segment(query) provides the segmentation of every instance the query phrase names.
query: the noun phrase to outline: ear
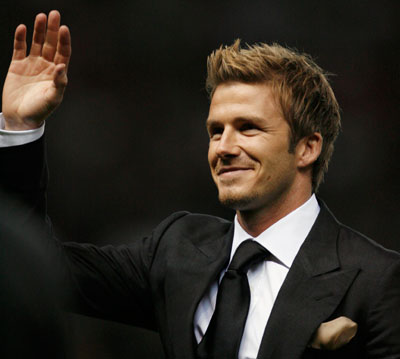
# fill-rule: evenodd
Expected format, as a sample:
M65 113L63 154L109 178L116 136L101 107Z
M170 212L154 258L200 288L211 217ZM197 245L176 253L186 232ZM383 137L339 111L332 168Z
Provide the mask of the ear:
M296 147L297 164L299 168L304 168L309 166L313 164L318 158L321 152L322 148L323 138L319 132L315 132L308 136L302 138L298 143Z

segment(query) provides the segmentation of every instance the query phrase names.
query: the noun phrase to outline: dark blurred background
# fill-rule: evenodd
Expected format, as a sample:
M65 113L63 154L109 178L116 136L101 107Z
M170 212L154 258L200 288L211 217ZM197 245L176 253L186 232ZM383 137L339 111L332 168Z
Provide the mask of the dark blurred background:
M69 25L72 34L73 52L69 75L69 85L62 105L48 121L46 128L50 167L49 212L60 238L100 244L127 242L148 233L155 225L172 212L183 209L233 218L233 213L219 206L209 171L206 157L208 142L204 124L208 111L208 100L204 89L207 55L221 44L230 44L237 37L246 42L278 42L311 54L323 68L334 74L332 84L342 109L343 127L329 171L319 193L339 220L392 249L400 250L399 230L396 225L400 222L399 174L400 56L400 1L292 1L240 1L236 0L192 1L165 0L151 1L74 1L41 0L31 1L14 0L2 5L0 20L1 53L0 62L1 77L5 78L11 55L14 29L20 22L28 25L30 38L35 13L58 9L62 15L62 23ZM71 315L71 332L76 338L76 358L162 358L161 348L156 334L122 325Z

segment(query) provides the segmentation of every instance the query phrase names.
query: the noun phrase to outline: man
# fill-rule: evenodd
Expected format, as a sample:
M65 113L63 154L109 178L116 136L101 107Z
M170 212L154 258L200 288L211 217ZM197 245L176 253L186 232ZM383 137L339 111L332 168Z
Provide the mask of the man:
M207 86L212 96L207 124L210 141L208 158L213 178L218 188L220 202L236 210L234 224L219 218L182 212L175 213L162 222L149 237L122 247L54 243L58 246L60 267L79 301L74 309L88 314L158 330L167 358L400 358L400 255L388 250L337 222L322 201L317 201L315 194L326 170L340 124L339 108L331 88L322 71L310 58L279 46L261 44L241 50L238 40L232 46L218 49L209 57ZM53 10L47 19L44 14L37 15L30 55L26 56L26 29L22 24L16 29L13 58L3 91L3 139L9 146L0 153L5 175L5 186L21 196L28 187L31 206L45 217L43 201L45 167L43 163L43 121L61 101L67 81L66 75L71 51L69 28L60 25L60 14ZM39 163L21 178L19 174L32 160Z

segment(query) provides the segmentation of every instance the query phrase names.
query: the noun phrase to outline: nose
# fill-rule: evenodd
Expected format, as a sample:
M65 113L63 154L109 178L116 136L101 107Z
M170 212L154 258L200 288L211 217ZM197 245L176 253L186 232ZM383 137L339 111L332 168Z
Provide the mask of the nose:
M239 148L237 136L234 130L227 128L225 128L218 142L216 150L216 154L221 158L225 158L238 156L240 153L240 146Z

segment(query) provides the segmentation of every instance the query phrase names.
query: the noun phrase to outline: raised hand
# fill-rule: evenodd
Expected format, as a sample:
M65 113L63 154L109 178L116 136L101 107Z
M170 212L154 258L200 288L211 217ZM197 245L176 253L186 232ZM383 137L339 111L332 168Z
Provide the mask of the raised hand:
M25 25L20 25L15 29L14 48L12 59L3 89L3 115L5 119L5 130L25 130L39 127L55 108L61 103L67 82L67 71L71 53L71 41L69 29L65 26L60 26L60 13L54 10L49 13L48 20L45 14L38 14L35 20L33 38L29 56L27 54L26 34L27 30Z

